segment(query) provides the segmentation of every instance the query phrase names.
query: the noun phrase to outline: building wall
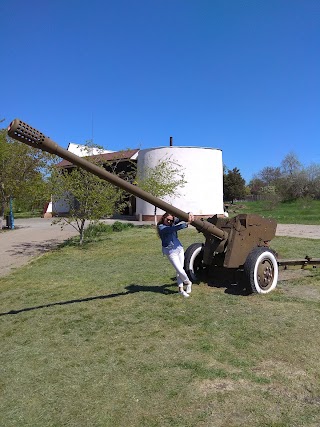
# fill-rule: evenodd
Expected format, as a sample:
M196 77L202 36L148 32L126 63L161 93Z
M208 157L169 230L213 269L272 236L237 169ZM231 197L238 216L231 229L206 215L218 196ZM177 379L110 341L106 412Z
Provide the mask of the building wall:
M207 217L217 214L223 214L223 170L222 151L219 149L192 147L173 147L171 146L140 150L137 163L138 171L142 171L146 168L151 168L157 165L159 161L169 158L179 164L187 182L183 188L179 189L179 197L168 197L164 198L165 201L186 212L193 212L196 216ZM149 220L153 218L154 212L154 206L140 199L137 199L136 213L142 220ZM157 214L161 215L164 212L157 208Z
M192 212L198 217L209 217L215 214L223 214L223 169L222 152L220 149L191 147L174 147L163 147L140 150L137 159L137 167L140 174L144 169L154 167L162 160L169 159L179 164L187 182L184 187L180 188L178 197L168 197L164 198L165 201L186 212ZM154 206L138 198L136 198L136 206L132 202L132 208L126 214L134 215L139 219L151 222L154 218ZM55 202L52 207L53 213L60 215L67 214L69 210L69 206L64 202L60 200ZM157 209L157 216L159 217L163 214L163 210Z

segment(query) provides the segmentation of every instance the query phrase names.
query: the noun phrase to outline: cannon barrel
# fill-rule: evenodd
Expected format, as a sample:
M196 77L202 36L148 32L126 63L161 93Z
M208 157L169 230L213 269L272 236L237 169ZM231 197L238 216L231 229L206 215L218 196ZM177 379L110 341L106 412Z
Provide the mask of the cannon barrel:
M19 119L14 119L10 124L8 128L8 135L12 138L22 142L32 147L40 149L49 153L54 154L86 170L137 197L185 221L188 221L188 213L181 210L158 198L136 186L107 171L104 169L93 164L84 158L78 156L61 147L55 142L45 135ZM197 230L205 235L211 235L220 240L228 240L228 234L219 228L205 220L201 219L196 219L191 223Z

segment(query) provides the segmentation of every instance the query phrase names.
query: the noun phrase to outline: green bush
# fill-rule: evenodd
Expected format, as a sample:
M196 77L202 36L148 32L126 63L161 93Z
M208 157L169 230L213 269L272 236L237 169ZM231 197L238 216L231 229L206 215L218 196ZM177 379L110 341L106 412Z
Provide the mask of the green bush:
M123 223L119 221L115 221L112 225L106 224L102 222L92 223L87 227L84 233L84 235L87 240L91 240L102 235L103 234L115 232L120 232L129 228L131 228L135 226L131 223Z
M115 232L120 232L126 229L134 227L135 226L131 223L124 223L119 221L115 221L112 226L112 230Z
M111 233L112 231L112 226L104 223L103 222L100 222L96 223L91 223L86 229L84 233L85 238L88 239L96 237L102 234L103 233Z

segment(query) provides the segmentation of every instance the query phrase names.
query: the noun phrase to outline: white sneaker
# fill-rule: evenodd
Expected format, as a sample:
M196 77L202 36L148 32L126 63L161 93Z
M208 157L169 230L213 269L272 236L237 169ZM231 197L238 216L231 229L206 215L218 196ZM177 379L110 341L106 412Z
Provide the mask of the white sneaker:
M180 291L179 289L179 294L186 298L189 297L189 294L182 289Z
M192 291L192 284L190 281L186 288L186 293L190 294Z

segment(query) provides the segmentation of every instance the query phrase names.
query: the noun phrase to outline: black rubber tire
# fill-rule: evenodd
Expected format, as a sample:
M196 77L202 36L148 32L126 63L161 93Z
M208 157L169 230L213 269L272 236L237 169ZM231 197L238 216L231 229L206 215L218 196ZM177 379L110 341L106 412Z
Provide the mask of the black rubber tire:
M275 254L271 249L264 247L255 247L249 254L244 265L244 271L245 277L253 293L266 294L272 291L277 286L278 276L278 265Z
M203 263L203 243L194 243L187 248L185 252L185 265L184 263L186 273L187 273L189 278L193 283L201 280L201 273L203 273L204 266Z

